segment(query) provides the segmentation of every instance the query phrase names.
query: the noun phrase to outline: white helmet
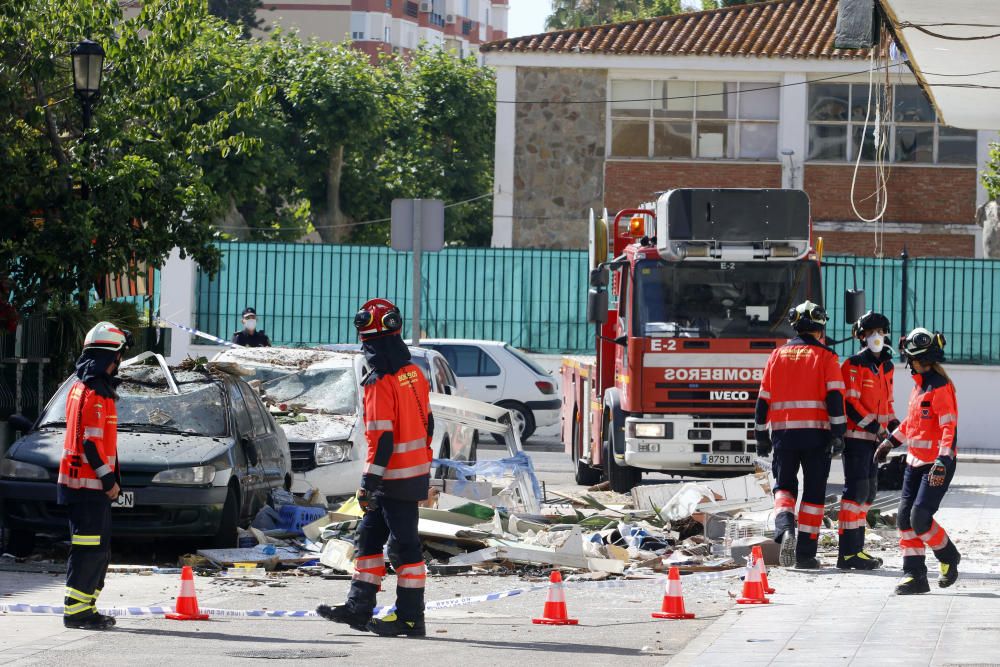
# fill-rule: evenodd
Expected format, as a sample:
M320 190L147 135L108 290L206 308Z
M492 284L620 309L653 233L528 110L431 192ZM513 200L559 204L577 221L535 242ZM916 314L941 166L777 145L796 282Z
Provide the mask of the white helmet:
M120 328L110 322L102 321L97 324L87 333L84 343L84 349L89 349L94 348L115 351L119 351L132 346L132 337L129 331Z

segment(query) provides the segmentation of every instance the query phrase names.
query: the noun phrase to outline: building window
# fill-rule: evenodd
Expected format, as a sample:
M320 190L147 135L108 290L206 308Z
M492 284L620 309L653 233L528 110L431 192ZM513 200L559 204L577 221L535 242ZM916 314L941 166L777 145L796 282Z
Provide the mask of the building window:
M365 39L364 34L363 32L355 31L351 33L352 35L352 39L355 40L363 40Z
M392 8L392 0L385 0L385 8L391 10Z
M387 26L385 27L384 28L384 42L389 43L391 43L391 27Z
M779 92L773 83L729 82L655 81L634 79L611 80L610 120L611 124L611 156L616 157L774 160L777 156Z
M860 148L862 161L872 162L876 160L875 129L875 103L882 87L873 90L872 109L868 111L869 89L867 84L838 84L818 83L809 85L808 159L816 161L855 161ZM932 107L917 85L893 85L893 113L886 123L886 161L903 164L939 164L976 165L976 131L954 129L940 124ZM866 112L868 116L868 127L865 133Z

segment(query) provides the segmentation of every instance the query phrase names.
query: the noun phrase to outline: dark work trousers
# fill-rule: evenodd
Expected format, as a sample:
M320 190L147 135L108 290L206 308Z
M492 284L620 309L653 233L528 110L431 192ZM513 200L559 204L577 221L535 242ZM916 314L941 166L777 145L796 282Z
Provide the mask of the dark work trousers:
M393 542L394 560L398 557L399 563L393 563L394 567L424 562L418 530L419 515L417 502L380 497L378 501L378 509L366 512L358 528L356 553L362 555L380 554L391 535ZM399 619L406 621L424 620L424 588L397 587L396 614ZM370 615L375 607L378 585L356 580L352 582L347 604L348 608L355 613Z
M822 515L830 466L830 460L825 451L829 435L829 431L818 429L775 430L772 435L773 445L772 468L775 479L776 514L775 519L776 540L780 540L785 531L798 529L796 549L797 560L815 557L818 545L819 528L822 524ZM798 496L798 474L800 467L803 475L803 487L798 516L794 512L794 501ZM790 511L782 511L780 506L782 496L792 499Z
M96 601L105 584L105 577L110 562L111 504L107 498L97 498L82 502L72 502L67 505L71 538L71 546L67 566L66 589L64 603L64 617L83 618L96 614Z
M946 465L945 484L935 487L929 485L927 476L932 464L917 466L907 465L904 475L901 497L896 523L900 534L900 543L903 553L903 570L905 574L919 577L926 576L925 547L930 546L939 562L955 563L959 556L957 549L945 532L933 519L955 473L955 462L952 458Z
M873 503L877 492L877 484L878 468L873 459L876 446L876 442L846 437L844 451L842 455L845 483L842 498L842 508L851 503L861 506L864 511L858 513L857 517L849 516L842 510L841 517L846 518L847 528L841 526L839 541L839 552L841 556L850 556L863 551L867 507Z

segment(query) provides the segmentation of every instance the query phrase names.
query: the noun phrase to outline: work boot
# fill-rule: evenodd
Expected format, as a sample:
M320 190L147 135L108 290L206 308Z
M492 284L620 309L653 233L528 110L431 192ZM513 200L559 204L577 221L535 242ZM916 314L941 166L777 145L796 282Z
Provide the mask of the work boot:
M319 615L325 619L335 622L349 625L351 628L363 632L368 630L368 624L371 619L370 615L357 613L352 611L345 605L330 606L326 605L319 605L316 610Z
M789 568L794 566L796 561L795 553L796 553L797 536L795 530L790 529L783 532L779 554L779 563L782 567Z
M817 558L813 557L808 557L806 558L801 558L796 560L795 565L795 569L821 569L822 567Z
M423 620L411 621L400 620L394 612L382 618L372 618L367 629L380 636L387 637L409 636L414 637L422 637L426 636L426 628Z
M867 558L876 562L878 567L882 567L883 563L883 559L879 557L868 554L867 552L861 551L860 554Z
M882 563L881 559L874 558L863 551L855 554L844 556L839 556L836 567L843 570L871 570L878 569Z
M105 630L113 627L115 623L113 618L99 614L90 614L81 618L68 617L64 617L64 627L72 629L93 630Z
M917 576L913 575L905 575L902 581L896 587L894 592L898 595L908 595L928 593L930 589L926 575Z
M959 575L958 566L960 560L960 556L950 563L946 563L942 562L939 564L941 575L938 579L938 586L941 588L947 588L954 584L957 580Z

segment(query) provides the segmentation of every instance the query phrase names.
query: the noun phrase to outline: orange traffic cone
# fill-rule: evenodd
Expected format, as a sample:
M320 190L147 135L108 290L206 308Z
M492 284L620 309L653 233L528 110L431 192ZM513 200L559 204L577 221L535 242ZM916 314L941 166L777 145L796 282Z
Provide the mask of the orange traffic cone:
M650 614L653 618L676 619L691 619L695 617L695 614L685 612L681 583L678 569L676 566L672 566L669 571L668 580L662 604L662 611Z
M207 620L209 616L200 612L197 599L192 568L189 566L184 566L182 570L180 592L177 598L175 606L175 613L166 614L166 619L177 620Z
M554 570L550 577L550 586L548 590L547 599L544 606L543 617L533 619L533 624L556 625L577 625L579 620L569 618L566 605L564 585L559 570Z
M767 604L771 601L766 598L763 586L761 580L760 571L755 563L751 563L746 570L744 581L742 596L737 601L738 604Z
M755 545L752 549L752 558L759 572L763 591L767 594L773 594L777 591L770 586L767 577L766 565L762 553L762 549L760 545Z

